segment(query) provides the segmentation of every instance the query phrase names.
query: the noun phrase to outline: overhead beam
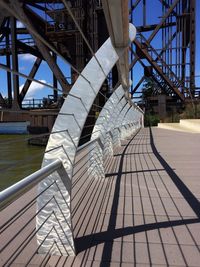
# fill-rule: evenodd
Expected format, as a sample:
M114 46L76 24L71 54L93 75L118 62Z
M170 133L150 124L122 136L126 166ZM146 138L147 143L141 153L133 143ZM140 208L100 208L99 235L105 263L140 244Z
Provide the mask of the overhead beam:
M128 47L129 41L129 21L128 16L129 18L128 9L128 0L102 0L102 3L108 29L112 43L115 48L121 48Z
M44 39L35 27L33 23L29 17L28 17L23 8L19 0L11 0L8 2L5 0L0 1L0 6L2 6L7 9L10 13L15 15L17 18L19 20L24 24L32 36L40 52L59 82L63 91L63 94L67 94L71 88L69 84L66 80L65 77L59 67L56 63L52 55L50 50L47 47L42 40ZM47 43L47 41L44 42ZM51 46L53 45L48 45Z
M154 30L157 26L157 24L151 24L153 25L138 26L136 28L138 33L139 32L145 32ZM166 28L174 26L176 26L176 22L174 22L170 23L164 24L160 27L162 28Z
M16 41L17 43L18 48L20 48L23 52L31 54L35 56L35 57L39 57L39 58L43 59L43 57L41 53L33 47L30 46L18 40Z
M129 36L129 17L128 0L102 0L102 3L104 12L109 33L113 46L119 56L119 60L117 66L118 66L119 74L119 78L121 81L123 88L126 92L128 92L129 86L129 73L128 58ZM133 36L134 40L135 36ZM122 53L122 51L126 51Z
M29 74L29 76L31 79L34 78L36 73L39 68L40 64L41 64L42 60L41 58L37 58ZM22 102L23 101L25 96L26 96L26 92L27 93L30 86L32 82L32 81L27 79L21 91L20 96L20 102Z

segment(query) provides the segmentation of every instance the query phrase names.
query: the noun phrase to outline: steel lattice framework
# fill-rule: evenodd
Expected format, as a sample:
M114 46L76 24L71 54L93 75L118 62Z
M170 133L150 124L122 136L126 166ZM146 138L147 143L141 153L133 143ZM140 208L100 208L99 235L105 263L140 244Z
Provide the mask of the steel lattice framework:
M39 69L42 61L45 60L52 72L53 80L52 88L55 102L57 101L58 94L57 85L59 82L63 94L68 93L77 76L92 56L92 53L73 20L70 16L72 14L78 23L89 43L93 51L96 51L108 37L108 33L103 12L101 1L96 1L92 0L88 1L80 0L70 1L48 0L44 1L40 0L35 1L27 0L21 1L1 1L0 32L1 32L0 39L1 44L0 55L6 57L5 64L0 67L7 71L7 101L0 95L1 106L6 108L19 109L23 107L23 101L37 72ZM160 6L160 13L155 16L160 18L157 24L151 24L148 18L149 14L153 8L154 2L147 0L130 0L129 5L130 20L134 22L136 10L140 10L142 20L140 25L137 25L137 37L131 48L133 56L130 66L134 77L134 66L139 61L145 70L138 83L132 87L132 93L135 98L139 88L145 78L150 78L155 83L155 88L154 95L162 93L174 99L184 101L190 100L199 95L199 89L195 87L195 0L170 0L156 1ZM37 56L21 92L19 89L19 54L26 54L27 53ZM70 63L73 67L71 73L72 83L69 83L62 71L57 61L59 56ZM116 66L111 73L112 86L114 86L118 80ZM70 14L65 5L66 1L70 7L71 14ZM161 39L155 46L153 41L157 38ZM17 20L21 21L25 26L19 26ZM11 69L14 75L9 71ZM12 11L17 10L17 13Z
M144 1L131 1L131 18L134 22L134 15L138 8L141 8L143 15L141 25L137 27L138 35L134 42L133 51L132 51L135 57L131 64L131 68L133 69L138 59L144 69L144 74L136 86L132 90L132 94L136 93L139 87L145 78L151 78L155 84L154 96L161 93L183 101L187 101L199 96L199 88L195 88L195 9L196 1L178 0L173 1L169 0L165 1L160 1L160 10L159 19L157 24L149 24L149 14L154 11L152 3L150 12L150 3L155 1L142 0ZM156 42L152 43L156 38Z
M58 91L62 92L63 102L53 126L44 155L41 169L23 180L4 192L2 197L5 206L9 204L12 197L16 197L31 186L38 184L37 193L36 227L34 231L37 237L38 253L72 256L77 253L75 244L72 220L71 192L76 160L82 150L86 148L87 166L88 176L100 181L105 179L105 167L106 159L113 156L113 153L125 138L129 137L143 127L144 113L131 99L129 91L132 83L129 79L130 73L134 76L134 67L139 61L144 69L144 74L141 80L148 78L157 85L154 92L155 96L164 94L178 102L194 98L196 93L195 84L195 47L194 43L195 11L195 1L177 0L171 1L160 1L162 9L162 15L159 23L155 25L147 25L146 9L148 1L109 0L95 1L39 1L1 0L0 5L2 9L1 16L1 39L3 46L1 52L6 58L6 64L0 64L1 69L7 70L8 102L1 95L1 105L10 108L19 113L25 96L29 89L32 82L45 83L34 79L42 61L46 61L52 72L53 80L53 85L44 84L54 90L54 102L57 103ZM18 57L19 53L28 53L37 57L28 76L19 72ZM137 27L137 39L135 26L128 21L134 21L134 12L140 4L143 8L143 24ZM71 69L72 79L71 83L67 80L58 62L58 58L62 59ZM161 47L154 47L153 40L159 33L161 37L158 43ZM19 87L19 76L27 79L21 91ZM139 86L132 88L133 96ZM94 106L98 116L93 116ZM189 73L190 81L186 83L186 78ZM28 34L28 39L21 37ZM89 129L87 133L83 131Z

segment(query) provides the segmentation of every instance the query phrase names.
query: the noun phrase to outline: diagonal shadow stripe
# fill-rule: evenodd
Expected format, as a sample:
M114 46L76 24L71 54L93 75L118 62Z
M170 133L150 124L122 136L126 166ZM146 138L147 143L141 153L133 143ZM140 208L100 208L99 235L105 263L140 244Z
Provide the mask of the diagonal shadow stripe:
M111 209L111 213L108 226L108 233L111 233L116 230L115 229L117 218L117 212L119 200L120 192L121 177L122 177L123 164L126 151L127 151L128 147L136 135L138 134L140 130L138 130L132 137L128 142L122 152L119 165L118 172L116 179L116 182L115 186L114 195L113 201ZM109 259L107 265L105 262L101 263L100 267L108 267L109 265L109 261L111 260L112 254L113 241L110 243L105 243L102 254L102 258L104 258L106 256L107 259Z
M110 249L110 242L113 242L113 240L118 238L121 237L146 231L155 230L163 228L173 227L178 226L190 224L200 223L200 219L198 218L190 218L192 219L177 220L169 221L165 221L140 225L120 228L115 229L114 225L112 228L108 226L108 230L90 235L77 238L76 239L77 245L78 243L77 251L78 253L85 250L102 243L105 243L105 248L106 246L106 240ZM108 250L105 250L106 255L108 258ZM92 243L87 241L91 241L91 235L93 239Z
M200 203L196 197L194 195L189 189L178 176L164 159L159 153L157 150L156 145L155 147L152 131L150 126L150 142L152 150L154 154L161 164L176 186L185 199L192 209L199 219L200 217Z
M142 170L134 171L129 171L121 172L121 175L129 174L134 173L142 173L149 172L147 173L152 172L165 171L165 169L150 169L146 170ZM105 174L105 177L109 177L116 176L119 174L115 172L116 173L109 173Z
M151 230L171 227L183 225L199 223L200 221L200 206L199 202L196 198L192 193L180 179L173 170L162 157L158 152L155 146L151 129L150 130L150 138L152 149L154 154L160 162L165 170L171 178L174 183L180 191L185 199L198 217L199 218L194 218L184 219L169 221L159 222L134 226L125 227L116 229L116 223L117 209L119 201L119 194L121 177L123 173L122 170L125 153L127 149L134 137L127 143L121 155L119 167L116 179L116 183L114 197L111 210L111 214L107 230L99 233L94 233L89 235L76 238L77 248L78 253L85 250L97 245L104 243L104 247L102 255L102 260L106 255L107 262L102 262L101 267L107 267L111 265L108 258L111 260L113 244L114 239L125 236Z

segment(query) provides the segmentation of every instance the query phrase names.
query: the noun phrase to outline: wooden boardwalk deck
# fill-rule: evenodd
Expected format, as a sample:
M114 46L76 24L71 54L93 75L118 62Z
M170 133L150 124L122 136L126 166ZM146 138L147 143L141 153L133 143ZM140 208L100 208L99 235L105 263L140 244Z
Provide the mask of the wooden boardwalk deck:
M200 134L178 132L155 128L150 129L144 128L136 136L124 142L121 148L117 151L112 159L108 162L106 167L107 171L105 179L99 180L84 175L80 176L79 169L76 170L77 174L73 181L72 199L73 223L76 239L77 257L72 257L41 255L37 254L36 242L34 236L23 250L13 261L9 261L17 242L23 241L23 237L34 228L34 219L27 229L23 229L16 241L12 242L13 237L24 220L6 228L1 237L1 247L6 246L1 254L1 266L26 266L27 261L29 266L83 266L106 267L111 266L115 267L150 266L179 266L200 267ZM10 213L16 212L16 204L3 211L1 217L1 221L5 221ZM34 204L24 217L30 217L34 215ZM21 205L25 200L19 200L17 206Z

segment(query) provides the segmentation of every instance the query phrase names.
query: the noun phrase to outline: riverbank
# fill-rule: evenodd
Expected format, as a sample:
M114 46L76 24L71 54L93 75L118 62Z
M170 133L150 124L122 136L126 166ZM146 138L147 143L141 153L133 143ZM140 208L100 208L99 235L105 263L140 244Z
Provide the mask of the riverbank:
M0 180L0 191L10 186L26 176L30 174L40 168L42 160L45 147L35 146L28 145L27 140L29 135L0 135L0 145L1 149L0 158L0 173L1 171Z

